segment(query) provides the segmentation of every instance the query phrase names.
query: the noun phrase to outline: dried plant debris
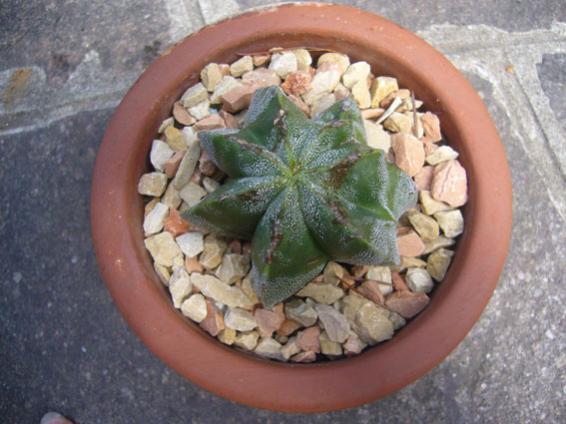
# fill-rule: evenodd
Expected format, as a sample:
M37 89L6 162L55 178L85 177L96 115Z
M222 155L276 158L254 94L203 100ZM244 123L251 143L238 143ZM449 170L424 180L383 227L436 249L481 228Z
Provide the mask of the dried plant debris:
M171 116L163 121L152 144L149 157L151 169L139 179L138 192L147 199L143 228L146 247L153 260L157 275L170 292L172 306L222 343L273 360L303 363L356 355L368 347L387 340L426 307L436 285L444 279L454 255L454 244L464 231L464 217L460 209L467 201L467 176L456 151L442 136L440 119L416 98L413 92L401 87L393 76L374 75L368 62L352 61L346 54L313 48L273 48L268 51L243 53L232 64L210 63L200 73L200 81L189 88L172 107ZM388 266L354 266L338 261L322 262L302 289L283 300L274 297L267 308L253 289L251 244L237 236L223 237L208 230L196 220L185 219L188 211L232 181L205 151L200 131L225 131L235 133L244 129L246 113L257 90L278 85L294 109L312 118L330 113L337 102L353 102L361 110L360 125L366 148L402 170L411 177L418 192L418 203L400 216L394 236L400 257L399 265Z

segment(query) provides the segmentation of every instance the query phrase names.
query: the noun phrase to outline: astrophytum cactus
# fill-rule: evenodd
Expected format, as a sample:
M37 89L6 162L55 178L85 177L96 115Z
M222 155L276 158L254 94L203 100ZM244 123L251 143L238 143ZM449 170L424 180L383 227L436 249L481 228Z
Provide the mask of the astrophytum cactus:
M410 177L385 159L385 152L368 148L361 113L352 98L341 100L311 120L276 86L256 90L245 118L243 128L239 130L221 129L199 133L200 142L214 163L229 176L226 182L196 205L185 212L184 217L194 225L206 228L217 234L252 241L252 285L265 307L270 307L294 294L316 276L330 259L344 263L371 265L399 263L399 256L396 243L396 222L403 212L416 203L416 189Z

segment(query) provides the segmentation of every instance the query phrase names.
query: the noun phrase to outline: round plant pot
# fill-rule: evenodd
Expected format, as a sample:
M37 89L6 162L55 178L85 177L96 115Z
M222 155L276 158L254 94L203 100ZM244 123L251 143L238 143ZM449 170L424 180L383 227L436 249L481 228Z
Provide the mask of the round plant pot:
M356 406L379 399L416 380L442 361L461 341L476 322L495 288L507 253L512 221L510 176L503 148L486 108L466 79L438 52L418 37L379 16L346 6L310 3L284 5L247 13L204 28L168 50L148 68L124 98L110 122L96 160L91 201L92 232L99 267L114 300L129 324L149 348L173 369L199 386L228 399L255 407L294 412L321 412ZM427 108L440 116L445 136L460 154L460 161L467 170L469 183L469 201L464 210L466 228L457 246L454 260L445 278L432 295L429 306L389 341L380 344L355 357L322 363L306 364L287 364L260 359L223 345L182 316L172 305L168 294L154 271L151 259L143 244L143 200L136 190L139 177L148 169L148 151L159 124L169 115L174 101L190 86L198 81L199 71L209 62L230 63L238 58L237 53L265 51L274 46L324 48L346 53L354 60L364 60L371 64L374 74L395 76L403 87L411 89Z

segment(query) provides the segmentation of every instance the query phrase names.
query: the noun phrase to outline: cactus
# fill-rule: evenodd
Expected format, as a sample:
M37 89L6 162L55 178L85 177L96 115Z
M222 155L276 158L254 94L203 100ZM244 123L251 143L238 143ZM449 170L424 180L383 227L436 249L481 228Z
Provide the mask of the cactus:
M329 259L351 264L377 265L398 263L399 257L396 242L396 222L403 212L416 203L416 189L410 177L386 160L384 151L370 149L366 144L364 127L359 109L351 98L341 100L311 120L276 86L259 89L255 92L245 118L243 128L239 130L221 129L199 133L200 142L212 160L230 179L186 212L184 217L194 224L224 236L252 240L252 285L263 305L270 307L294 294L321 272Z

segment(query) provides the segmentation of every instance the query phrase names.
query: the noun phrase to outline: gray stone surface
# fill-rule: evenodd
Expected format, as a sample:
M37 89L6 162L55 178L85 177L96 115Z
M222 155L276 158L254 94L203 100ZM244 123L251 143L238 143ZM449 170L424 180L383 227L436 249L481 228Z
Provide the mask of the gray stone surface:
M81 423L184 422L336 422L557 423L566 421L565 259L566 224L565 127L566 4L561 0L536 1L440 0L382 2L353 0L346 2L385 15L419 34L446 54L480 92L495 119L507 152L514 184L514 231L509 259L497 289L484 314L467 338L445 361L424 378L384 400L352 410L309 416L287 415L255 410L220 399L177 376L157 359L133 335L113 305L96 269L89 232L88 211L91 171L102 134L114 107L135 79L159 52L187 33L229 14L266 3L253 0L138 0L77 2L6 0L0 7L0 322L0 422L37 423L45 411L57 410Z

